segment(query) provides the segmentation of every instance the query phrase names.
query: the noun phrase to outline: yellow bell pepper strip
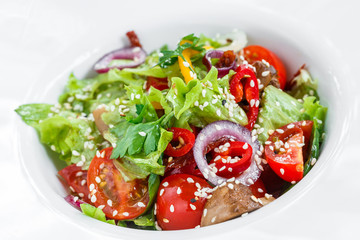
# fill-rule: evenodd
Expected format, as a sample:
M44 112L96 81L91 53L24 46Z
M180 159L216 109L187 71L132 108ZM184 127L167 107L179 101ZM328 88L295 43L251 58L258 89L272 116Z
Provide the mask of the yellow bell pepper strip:
M186 48L188 49L183 50L182 54L184 58L184 59L180 56L178 56L178 60L180 69L186 83L190 82L192 80L197 78L197 77L192 64L191 61L191 57L199 53L199 52L190 48ZM183 40L180 42L180 46L181 45L185 43L189 43L191 44L192 42L187 40ZM213 48L210 46L204 46L203 48L207 50Z

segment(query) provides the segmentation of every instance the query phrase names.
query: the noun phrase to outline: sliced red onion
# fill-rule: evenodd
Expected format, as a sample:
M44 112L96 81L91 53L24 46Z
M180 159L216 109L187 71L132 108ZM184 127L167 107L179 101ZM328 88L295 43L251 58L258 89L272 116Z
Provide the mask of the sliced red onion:
M220 58L223 56L224 52L225 51L217 50L211 50L206 53L203 59L203 63L207 68L207 69L209 72L212 66L211 59L214 58ZM236 66L236 61L234 60L229 67L222 67L218 68L216 67L218 71L218 77L221 78L228 74L230 70L235 70Z
M193 148L194 156L196 162L198 167L202 173L204 177L214 185L219 185L227 181L227 179L216 175L213 171L209 166L206 157L206 149L209 144L221 138L226 137L232 138L236 141L246 142L252 147L253 151L251 163L250 167L246 170L238 177L236 179L238 182L247 186L251 185L258 179L260 175L260 171L255 160L255 156L257 152L260 148L260 144L256 139L253 143L251 133L249 130L242 126L233 122L222 120L224 121L217 121L210 124L201 130L197 137Z
M96 62L93 69L99 73L105 73L114 68L122 69L127 68L133 68L138 66L145 62L146 54L144 50L142 48L138 47L126 47L124 48L115 50L106 54ZM132 62L122 64L113 66L109 66L112 60L132 60Z
M79 210L81 210L80 205L84 203L87 203L79 199L79 197L71 195L69 195L64 198L68 203L74 207Z

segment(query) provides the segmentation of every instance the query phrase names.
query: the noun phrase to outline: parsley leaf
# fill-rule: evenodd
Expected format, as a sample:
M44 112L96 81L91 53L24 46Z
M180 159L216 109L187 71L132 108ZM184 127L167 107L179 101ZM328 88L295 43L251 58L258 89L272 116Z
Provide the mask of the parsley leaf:
M191 34L182 38L177 47L175 50L167 50L167 48L164 48L164 50L161 50L162 56L160 57L158 65L162 68L167 68L167 67L172 65L178 60L178 56L179 56L185 60L185 59L182 53L184 50L190 48L194 50L199 51L199 54L203 53L206 50L203 48L204 44L198 44L200 39L193 34ZM182 41L188 41L184 43L180 45L181 40Z

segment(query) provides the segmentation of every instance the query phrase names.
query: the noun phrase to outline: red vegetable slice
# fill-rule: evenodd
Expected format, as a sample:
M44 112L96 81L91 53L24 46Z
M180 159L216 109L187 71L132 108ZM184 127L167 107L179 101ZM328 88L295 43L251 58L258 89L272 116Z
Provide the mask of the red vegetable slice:
M82 170L82 168L78 166L75 165L77 164L72 164L59 171L58 173L70 188L71 192L76 194L84 201L90 203L89 197L89 191L87 187L87 174L88 174L87 170Z
M243 97L243 89L244 89L246 101L247 101L249 105L249 109L247 113L248 121L248 125L246 125L246 129L252 130L258 116L259 106L260 102L259 101L259 95L258 82L255 74L252 69L250 69L248 65L244 64L239 66L236 70L237 74L232 77L230 84L230 90L231 94L235 97L235 102L241 102Z
M179 157L184 155L189 152L192 148L194 144L195 140L195 135L190 131L186 129L174 127L170 129L173 133L173 139L168 145L164 153L169 156L174 157Z
M168 82L167 78L157 78L149 76L147 78L146 86L146 90L149 90L151 86L161 91L165 89L169 89Z
M141 45L138 37L134 31L130 31L126 33L127 36L130 42L132 47L138 47L142 48L142 45Z
M194 159L193 153L194 152L190 151L188 153L183 156L179 157L170 157L166 159L165 159L164 163L166 167L164 176L166 177L171 175L183 173L192 175L203 178L203 176L199 169L197 169L197 167L196 163Z
M97 207L102 209L105 214L108 218L119 220L132 219L137 217L144 213L149 202L148 185L147 179L138 179L126 182L119 171L115 166L113 161L117 161L110 159L113 148L111 147L102 150L91 162L88 172L88 186L91 198L90 197L91 203Z
M201 130L196 139L193 150L196 163L205 178L213 184L216 185L220 185L228 179L217 175L208 164L206 157L206 155L209 151L209 146L213 143L225 137L234 139L236 141L245 142L249 144L252 148L253 152L252 154L250 167L242 174L234 180L238 182L247 186L251 185L258 179L260 175L260 171L255 160L255 156L261 147L259 143L255 138L253 142L253 140L250 131L244 127L240 125L233 122L227 121L216 121L206 126L206 127Z
M216 175L227 178L237 177L247 169L248 169L251 163L252 151L252 147L248 144L243 142L235 141L230 141L220 146L217 153L215 151L215 155L213 159L210 163L210 166L214 165L216 169Z
M303 147L309 143L309 139L313 122L311 121L302 121L288 124L278 129L271 135L270 135L265 147L265 156L268 163L272 170L281 178L286 181L291 182L297 182L301 180L303 176ZM305 131L306 136L303 135Z
M201 218L206 200L207 194L211 190L211 186L203 179L187 174L176 174L165 178L161 183L158 192L156 205L155 209L157 222L160 227L164 230L176 230L194 228L200 225Z

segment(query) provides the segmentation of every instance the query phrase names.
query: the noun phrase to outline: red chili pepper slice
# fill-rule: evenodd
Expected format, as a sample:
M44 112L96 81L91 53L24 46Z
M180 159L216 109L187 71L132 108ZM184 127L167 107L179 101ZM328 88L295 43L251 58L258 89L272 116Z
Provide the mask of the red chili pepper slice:
M142 45L141 45L138 37L134 31L130 31L126 33L127 36L130 42L132 47L138 47L142 48Z
M218 148L219 152L215 152L215 156L210 164L215 166L217 170L216 175L227 178L236 177L240 175L243 172L250 166L251 162L252 152L252 147L248 144L243 142L235 141L233 142L228 142Z
M186 129L174 127L170 129L173 133L173 138L171 142L168 145L164 153L169 156L174 157L179 157L184 155L188 153L192 148L195 142L195 135L190 131Z
M182 174L180 173L193 175L202 178L204 178L201 172L197 167L192 151L189 151L188 153L180 157L170 157L166 159L164 159L164 163L166 167L164 177L165 177L176 174Z
M230 90L231 94L235 97L235 101L238 102L242 101L243 95L245 91L245 98L249 105L249 109L247 113L248 121L248 125L245 126L247 129L252 130L254 125L256 122L258 116L259 106L259 95L258 82L255 74L252 69L248 67L249 66L244 64L239 66L236 70L237 73L234 75L230 83Z

